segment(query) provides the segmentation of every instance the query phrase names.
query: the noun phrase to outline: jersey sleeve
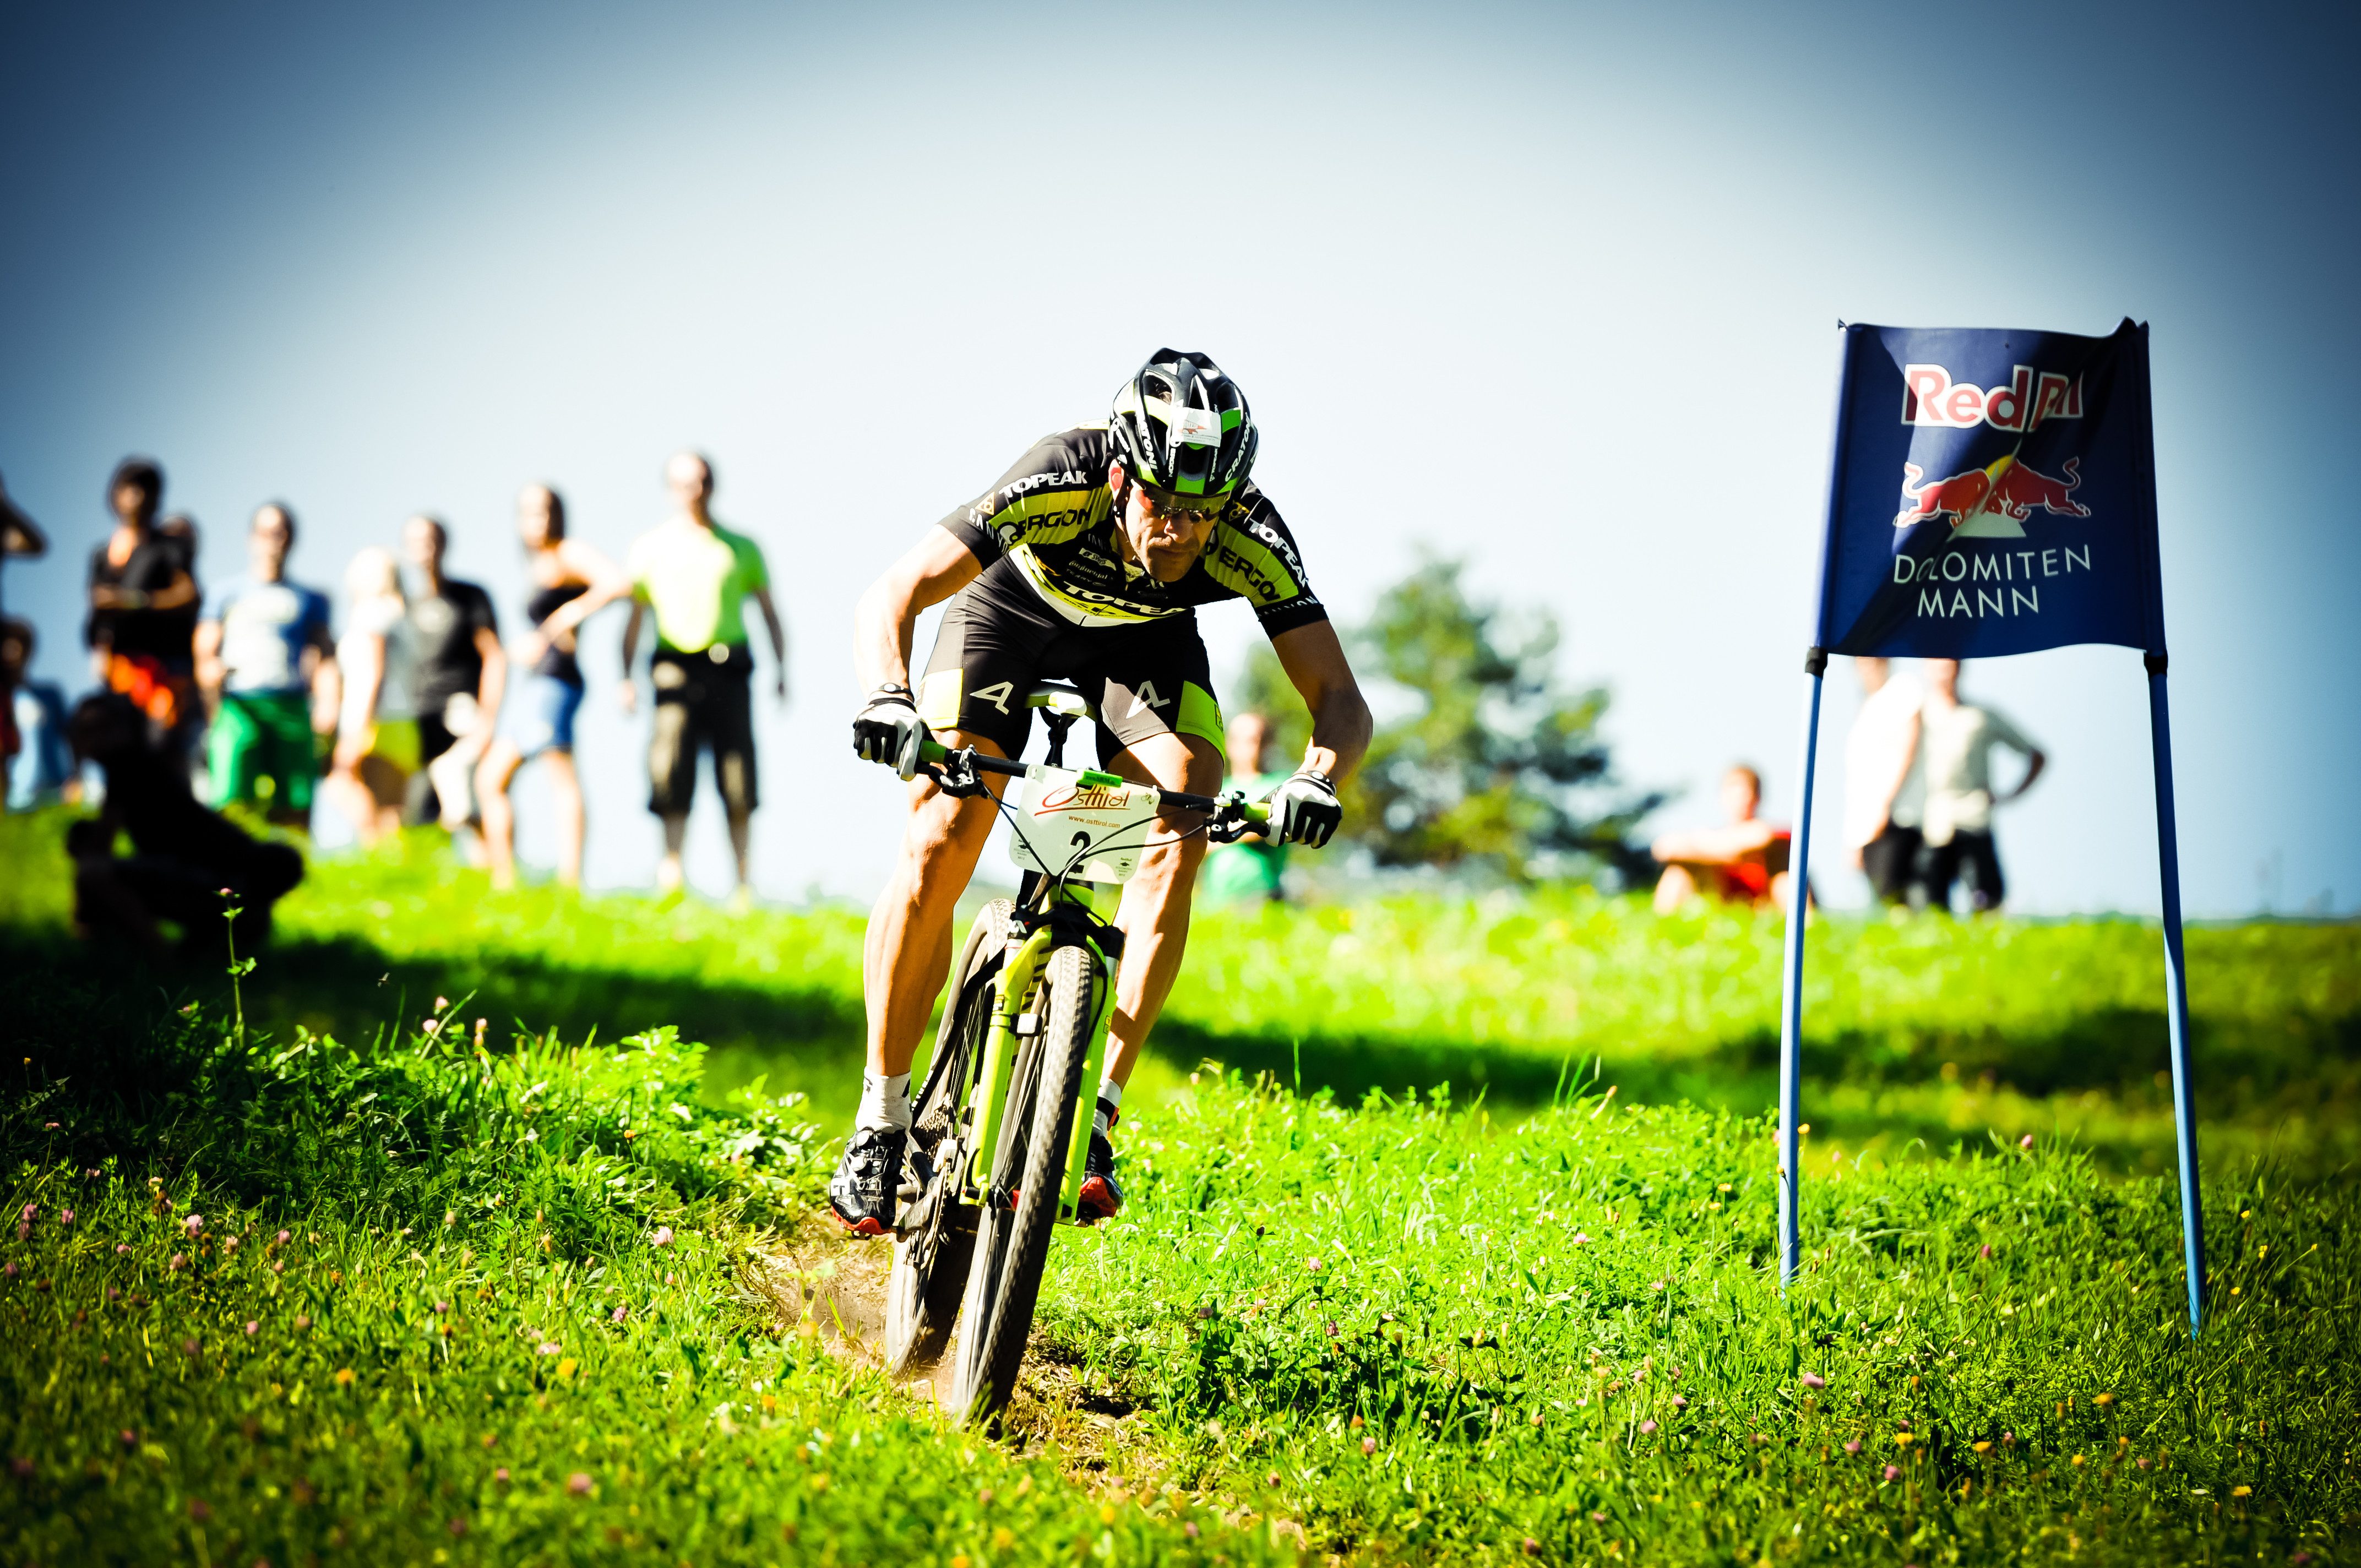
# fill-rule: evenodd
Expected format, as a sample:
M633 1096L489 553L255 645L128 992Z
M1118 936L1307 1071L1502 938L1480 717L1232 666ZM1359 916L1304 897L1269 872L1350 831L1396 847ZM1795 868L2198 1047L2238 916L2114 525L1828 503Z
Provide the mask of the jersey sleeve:
M1219 523L1207 547L1203 567L1214 582L1248 601L1267 635L1275 638L1300 626L1328 620L1326 609L1312 590L1293 537L1268 499L1250 487L1242 512Z
M467 620L471 630L486 630L498 634L496 609L489 594L479 587L474 587L470 593L467 614Z
M217 585L204 592L201 599L198 616L199 624L215 623L224 620L232 601L237 597L237 589L242 579L232 579L229 583Z
M989 491L942 519L940 525L961 542L982 565L988 565L1010 549L1024 543L1053 543L1071 539L1103 518L1109 508L1103 462L1094 462L1087 444L1073 439L1081 432L1068 432L1041 440L1011 467Z
M748 535L733 534L732 545L737 554L742 591L749 594L767 590L770 586L765 558L760 543Z

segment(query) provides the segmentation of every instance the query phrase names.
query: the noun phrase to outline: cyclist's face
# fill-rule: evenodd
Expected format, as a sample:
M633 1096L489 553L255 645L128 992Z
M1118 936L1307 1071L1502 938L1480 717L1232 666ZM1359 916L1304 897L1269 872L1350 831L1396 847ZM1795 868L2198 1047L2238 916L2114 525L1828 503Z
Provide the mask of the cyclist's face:
M1160 582L1175 582L1186 576L1201 556L1223 505L1194 506L1195 498L1178 497L1136 482L1131 486L1122 527L1134 556ZM1111 466L1110 482L1120 493L1123 480L1122 464Z

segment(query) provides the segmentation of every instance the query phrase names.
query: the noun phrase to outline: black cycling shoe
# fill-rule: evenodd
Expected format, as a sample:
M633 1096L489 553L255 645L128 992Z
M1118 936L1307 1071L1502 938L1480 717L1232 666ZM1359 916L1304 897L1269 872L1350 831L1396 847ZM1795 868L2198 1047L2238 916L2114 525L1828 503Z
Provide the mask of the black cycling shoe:
M1124 1200L1115 1174L1115 1157L1107 1135L1094 1131L1092 1135L1085 1161L1085 1176L1077 1198L1077 1218L1086 1223L1115 1217L1120 1211Z
M848 1140L839 1168L829 1183L828 1195L832 1211L851 1234L870 1238L891 1233L898 1201L907 1135L903 1128L856 1130Z

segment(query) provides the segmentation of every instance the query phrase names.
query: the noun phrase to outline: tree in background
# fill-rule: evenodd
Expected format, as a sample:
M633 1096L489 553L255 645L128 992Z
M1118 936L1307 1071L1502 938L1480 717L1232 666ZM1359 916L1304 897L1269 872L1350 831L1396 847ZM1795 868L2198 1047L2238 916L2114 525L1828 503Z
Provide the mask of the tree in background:
M1344 791L1346 817L1340 838L1367 850L1379 866L1493 864L1516 879L1592 874L1610 866L1628 875L1634 861L1627 834L1663 797L1618 791L1608 749L1596 728L1609 701L1604 689L1570 690L1555 675L1558 623L1545 609L1513 618L1496 605L1471 602L1461 583L1465 562L1432 558L1381 596L1371 620L1345 636L1354 663L1381 713L1395 696L1409 711L1379 724L1366 761ZM1309 735L1309 716L1266 642L1256 642L1235 707L1265 712L1274 724L1273 754L1285 766L1301 757Z

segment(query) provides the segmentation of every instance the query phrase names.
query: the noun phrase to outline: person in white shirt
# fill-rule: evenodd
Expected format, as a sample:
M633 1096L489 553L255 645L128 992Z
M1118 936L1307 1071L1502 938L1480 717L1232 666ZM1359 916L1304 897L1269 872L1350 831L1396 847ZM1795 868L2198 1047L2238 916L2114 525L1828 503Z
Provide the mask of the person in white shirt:
M1876 898L1890 905L1906 904L1921 842L1926 785L1920 750L1921 711L1925 690L1913 675L1894 674L1885 658L1861 657L1854 663L1865 696L1846 744L1845 841L1852 866L1864 872Z
M1916 879L1930 905L1948 907L1953 882L1966 872L1971 908L1978 913L1997 910L2004 895L2004 884L1991 828L1993 806L2024 795L2046 766L2046 754L2004 717L1993 710L1962 702L1957 694L1961 661L1939 659L1925 662L1928 690L1920 716L1920 750L1925 772L1926 803ZM1996 795L1993 786L1992 751L2002 744L2026 757L2026 773L2014 789Z

